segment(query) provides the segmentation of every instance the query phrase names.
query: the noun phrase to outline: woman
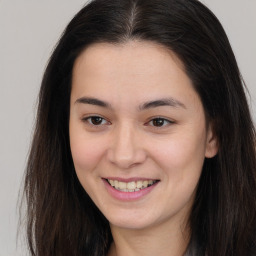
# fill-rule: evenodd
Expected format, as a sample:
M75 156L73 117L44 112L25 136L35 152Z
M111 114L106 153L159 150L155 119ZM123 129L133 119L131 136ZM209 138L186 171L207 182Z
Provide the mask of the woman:
M84 7L68 25L52 55L44 75L39 98L38 115L35 132L27 168L25 187L28 206L28 239L31 255L165 255L200 255L215 256L234 255L238 256L255 255L256 207L255 203L256 189L255 160L255 134L241 78L234 55L222 26L217 19L206 7L196 0L96 0Z

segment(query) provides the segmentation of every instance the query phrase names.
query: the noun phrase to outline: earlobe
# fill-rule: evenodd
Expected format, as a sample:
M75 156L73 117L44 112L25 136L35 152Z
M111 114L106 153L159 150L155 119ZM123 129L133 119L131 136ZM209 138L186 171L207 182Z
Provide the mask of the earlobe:
M209 125L209 129L208 130L206 143L205 156L207 158L211 158L215 156L218 152L218 141L217 136L213 133L211 125Z

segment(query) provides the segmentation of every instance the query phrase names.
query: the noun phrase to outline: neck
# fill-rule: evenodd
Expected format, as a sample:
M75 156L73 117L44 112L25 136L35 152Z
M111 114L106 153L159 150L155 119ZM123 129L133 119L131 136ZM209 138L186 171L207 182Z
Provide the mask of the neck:
M188 229L176 224L171 226L164 224L150 227L146 229L124 229L111 225L111 229L114 241L110 249L108 256L150 256L154 255L163 256L181 256L185 253L189 240L189 233Z

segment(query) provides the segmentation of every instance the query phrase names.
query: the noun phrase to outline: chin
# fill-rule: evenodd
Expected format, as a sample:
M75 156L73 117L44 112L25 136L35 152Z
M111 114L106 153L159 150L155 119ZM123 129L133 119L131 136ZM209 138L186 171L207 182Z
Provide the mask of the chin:
M110 221L110 226L114 226L119 228L122 229L127 229L140 230L145 229L151 226L150 224L143 221L144 222L132 220L131 219L127 220L121 219L123 220L116 220Z
M159 222L152 216L147 216L147 214L134 214L136 213L130 214L128 213L124 214L120 214L114 213L116 214L111 214L110 217L105 215L107 218L110 224L110 226L114 226L123 229L131 229L140 230L148 228L152 226L156 223Z

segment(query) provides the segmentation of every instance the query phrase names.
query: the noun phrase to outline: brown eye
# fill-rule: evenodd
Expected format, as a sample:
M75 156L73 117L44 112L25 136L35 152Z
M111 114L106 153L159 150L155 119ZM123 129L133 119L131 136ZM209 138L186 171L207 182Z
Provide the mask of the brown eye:
M165 121L166 120L158 118L153 120L152 121L153 125L159 127L163 126Z
M84 119L82 119L92 125L96 126L103 125L108 123L105 119L99 116L92 116L88 117Z
M103 119L103 118L95 116L96 117L91 117L91 123L94 125L100 125L102 123Z
M152 119L149 123L149 125L151 125L155 127L162 127L167 125L173 123L173 122L163 118L156 118Z

